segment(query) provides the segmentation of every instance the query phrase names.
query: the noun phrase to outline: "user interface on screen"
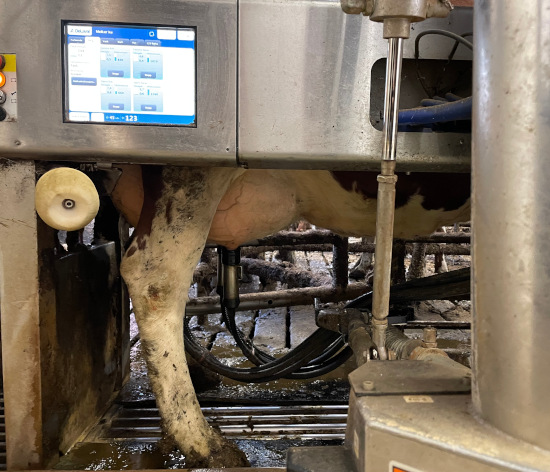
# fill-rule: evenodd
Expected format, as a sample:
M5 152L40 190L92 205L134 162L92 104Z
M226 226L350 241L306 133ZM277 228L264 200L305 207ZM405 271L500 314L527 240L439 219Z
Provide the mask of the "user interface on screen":
M64 24L65 60L65 121L118 124L196 126L196 40L194 28L165 27L134 25L82 24L69 22Z

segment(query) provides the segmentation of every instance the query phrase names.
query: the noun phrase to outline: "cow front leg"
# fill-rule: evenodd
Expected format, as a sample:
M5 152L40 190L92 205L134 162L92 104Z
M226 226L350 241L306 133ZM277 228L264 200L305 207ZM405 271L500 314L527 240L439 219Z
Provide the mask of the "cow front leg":
M232 169L221 169L158 167L143 167L143 178L145 199L135 237L122 262L121 272L128 286L134 307L151 382L163 422L163 429L168 438L173 439L186 457L187 466L200 467L234 467L247 465L246 457L233 443L226 440L208 425L201 412L190 378L184 350L183 320L187 296L194 269L200 258L217 205L230 182L240 171Z

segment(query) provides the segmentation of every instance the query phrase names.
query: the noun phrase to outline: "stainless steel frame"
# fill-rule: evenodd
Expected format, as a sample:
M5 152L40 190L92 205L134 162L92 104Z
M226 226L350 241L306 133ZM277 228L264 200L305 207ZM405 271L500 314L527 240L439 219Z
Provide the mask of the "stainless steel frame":
M394 471L393 466L408 472L429 472L443 470L447 472L541 472L550 470L550 453L512 437L476 419L471 413L472 406L469 395L444 394L436 395L426 393L419 395L377 395L357 397L352 394L346 437L350 448L356 455L356 472Z
M17 158L109 162L180 163L223 166L235 165L236 147L236 64L237 0L116 0L76 0L68 2L63 0L0 0L0 53L13 53L17 54L18 122L0 122L0 156ZM191 26L197 28L197 128L63 123L62 74L62 20L93 22Z
M2 335L3 383L5 409L6 451L8 470L40 468L42 456L42 402L37 400L42 394L41 375L40 318L39 298L40 284L37 232L37 217L34 208L35 165L31 162L10 163L0 158L0 197L3 204L0 208L0 292L1 331Z
M223 166L239 165L258 168L345 169L378 170L383 135L370 124L370 95L379 93L371 83L371 67L386 56L386 42L382 37L382 25L344 14L338 0L122 0L115 2L108 0L17 0L0 0L0 53L17 53L18 117L17 122L0 122L0 155L13 158L80 161ZM197 128L63 123L61 20L189 26L197 27ZM455 133L404 133L398 137L399 170L425 170L470 172L470 135ZM431 19L415 26L411 40L405 41L404 58L413 58L414 35L427 28L439 27L461 33L471 29L471 9L456 9L449 19ZM424 40L421 57L428 59L446 59L453 42ZM455 59L470 59L469 52L458 49Z
M550 147L550 82L547 77L550 66L550 0L528 0L521 2L487 1L476 3L475 26L474 113L473 136L473 266L472 289L474 332L473 344L474 368L472 395L436 395L433 387L442 376L437 375L423 383L423 396L399 396L382 385L375 393L363 392L357 380L354 385L346 441L356 460L357 470L392 470L392 464L406 470L491 471L495 470L550 471L550 407L548 399L550 372L548 368L550 325L550 257L548 249L550 237L550 161L546 158ZM404 383L409 369L397 376L395 360L384 371L386 376ZM374 367L370 371L358 369L349 378L369 379ZM401 393L415 391L408 384Z

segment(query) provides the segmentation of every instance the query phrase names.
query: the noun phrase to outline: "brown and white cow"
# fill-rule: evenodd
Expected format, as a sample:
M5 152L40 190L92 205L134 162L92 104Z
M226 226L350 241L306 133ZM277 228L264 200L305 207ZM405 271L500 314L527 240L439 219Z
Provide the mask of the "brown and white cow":
M183 343L183 315L193 272L207 240L233 249L248 241L279 231L298 219L304 219L318 226L349 236L375 235L377 173L369 172L291 171L281 170L250 170L223 168L124 166L122 176L113 194L113 200L132 225L136 226L135 236L124 258L121 269L132 298L146 356L149 374L163 421L164 433L175 441L191 465L212 467L244 465L246 461L244 454L209 427L203 417L190 380ZM466 174L400 174L397 186L394 236L400 238L430 233L440 226L469 219L470 176Z

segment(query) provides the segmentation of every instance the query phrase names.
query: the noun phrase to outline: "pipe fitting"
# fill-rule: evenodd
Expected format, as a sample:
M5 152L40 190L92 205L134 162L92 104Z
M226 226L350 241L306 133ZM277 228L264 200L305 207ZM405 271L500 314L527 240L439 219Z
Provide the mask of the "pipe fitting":
M450 359L448 355L442 350L437 348L426 348L422 346L419 346L413 350L409 357L409 360L432 361L443 358L447 358L454 364L459 364Z
M400 38L407 39L410 35L410 24L413 22L418 22L430 17L437 17L442 18L446 17L453 8L450 0L341 0L341 7L344 12L350 14L362 14L370 17L371 21L384 22L384 38Z
M388 360L386 345L386 335L388 324L387 317L387 313L385 317L379 320L373 317L371 320L372 328L372 338L378 352L378 356L380 360Z
M408 337L400 330L392 326L388 326L386 337L386 346L389 351L394 351L396 359L408 359L412 352L421 345L421 341L417 339L412 339Z
M400 18L408 20L408 22L417 22L426 19L428 8L428 0L376 0L374 10L370 16L371 21L380 22L390 19Z
M437 348L437 329L433 327L427 327L423 329L422 346L422 347L430 349L431 348Z
M429 0L428 3L427 14L427 18L433 18L431 17L439 18L443 18L447 17L454 8L450 0Z
M410 35L410 23L425 20L427 13L427 6L428 0L378 0L375 5L374 12L369 16L372 21L384 23L383 37L386 39L391 38L400 38L407 39Z
M397 176L395 175L388 175L378 174L377 179L378 183L383 184L389 184L393 186L396 184L397 180Z
M383 21L383 38L386 39L393 38L397 38L408 39L410 36L410 21L406 18L388 18Z
M395 183L397 180L397 176L395 175L396 161L394 160L382 160L381 165L381 173L380 175L387 177L395 177Z
M353 352L357 367L359 367L374 358L374 351L377 347L370 336L368 323L361 311L356 309L349 309L345 311L348 321L348 342Z

